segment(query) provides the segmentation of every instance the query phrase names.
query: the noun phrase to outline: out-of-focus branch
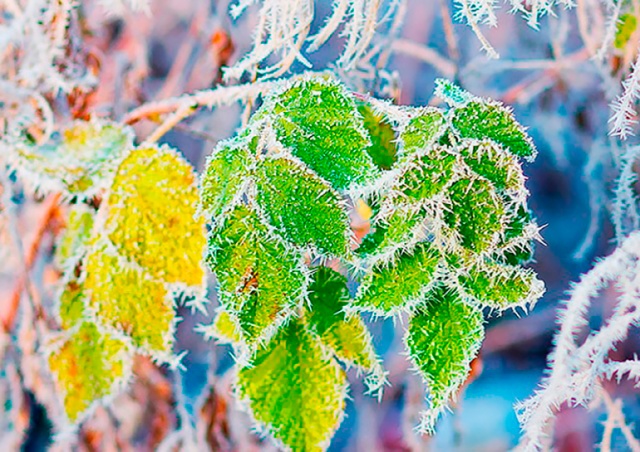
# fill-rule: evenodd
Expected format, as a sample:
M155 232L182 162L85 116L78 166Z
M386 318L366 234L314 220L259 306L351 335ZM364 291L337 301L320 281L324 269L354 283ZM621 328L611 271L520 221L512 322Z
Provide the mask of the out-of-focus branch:
M42 213L39 219L33 236L24 248L24 266L14 285L10 298L7 304L9 307L6 315L2 320L2 328L8 334L11 330L16 318L22 293L25 288L28 281L28 273L34 264L39 252L42 240L52 221L60 217L59 204L61 194L55 194L48 197L43 204Z

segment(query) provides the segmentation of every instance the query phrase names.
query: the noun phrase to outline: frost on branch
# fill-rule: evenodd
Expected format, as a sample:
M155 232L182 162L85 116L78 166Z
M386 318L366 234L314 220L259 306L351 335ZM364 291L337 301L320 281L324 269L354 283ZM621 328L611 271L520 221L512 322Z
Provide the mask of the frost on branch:
M360 312L390 317L405 312L412 318L407 335L409 355L428 385L431 403L420 426L431 432L439 415L456 394L483 339L482 306L497 310L532 306L545 289L532 271L520 267L529 260L538 229L526 206L527 194L519 158L533 159L536 149L509 109L500 103L477 98L446 82L439 82L439 92L448 97L449 109L397 107L372 99L354 101L354 96L328 74L307 74L275 88L236 137L220 143L210 156L201 182L200 211L211 223L208 262L218 279L221 306L212 325L201 327L205 334L232 345L238 360L238 391L259 424L287 449L324 448L342 416L345 383L337 362L367 373L370 391L380 391L386 377ZM364 206L372 211L371 228L357 247L349 226L350 205ZM354 298L348 289L347 277L324 264L329 263L360 283ZM307 412L319 413L318 423L309 427ZM283 385L301 392L286 397L280 392ZM328 383L323 399L315 392ZM327 376L319 382L308 371Z
M627 379L637 382L640 377L640 363L636 358L624 361L615 360L611 355L640 320L640 310L638 306L638 289L640 282L640 233L634 232L626 238L614 252L598 263L576 284L558 321L559 327L554 340L554 348L549 359L549 371L534 396L519 405L519 418L523 431L521 444L525 450L537 450L550 447L552 439L548 436L556 411L562 406L588 405L601 393L601 381L608 379L622 380ZM604 288L612 284L616 285L619 294L613 312L600 328L585 337L581 332L588 327L589 310L593 301Z

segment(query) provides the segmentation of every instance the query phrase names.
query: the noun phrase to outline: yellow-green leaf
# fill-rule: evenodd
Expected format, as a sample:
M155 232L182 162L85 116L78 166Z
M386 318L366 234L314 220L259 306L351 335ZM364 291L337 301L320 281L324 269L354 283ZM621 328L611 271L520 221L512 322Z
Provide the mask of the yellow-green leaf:
M316 451L325 449L342 419L345 405L346 376L331 356L325 353L318 339L311 335L298 320L293 320L263 348L258 351L252 363L238 371L237 388L239 395L249 406L256 421L264 425L271 435L288 449L299 451Z
M100 332L95 325L85 321L65 339L63 344L48 356L49 367L55 378L56 383L63 400L63 405L68 419L73 423L80 421L93 405L106 397L116 394L125 386L132 373L131 369L133 360L131 353L125 342Z

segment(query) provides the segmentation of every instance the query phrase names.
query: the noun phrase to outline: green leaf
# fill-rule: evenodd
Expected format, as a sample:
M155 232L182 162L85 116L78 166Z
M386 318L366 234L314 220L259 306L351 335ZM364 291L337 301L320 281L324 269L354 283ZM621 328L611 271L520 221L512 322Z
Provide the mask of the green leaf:
M212 232L209 241L208 262L218 279L220 301L227 310L237 318L244 339L250 344L263 339L265 334L274 330L288 317L304 295L308 283L301 255L285 245L284 241L271 232L261 221L256 212L247 206L239 205L229 215L223 224Z
M249 173L252 162L251 149L255 148L255 143L250 143L246 140L235 139L221 142L207 159L204 174L201 181L200 202L203 211L217 220L225 210L238 195Z
M400 255L392 262L381 262L373 266L365 276L355 300L353 306L361 310L371 311L379 315L388 316L410 308L421 299L423 292L433 283L434 277L440 258L438 253L429 243L421 243L414 249L413 253Z
M347 279L339 273L327 267L318 267L313 274L314 278L309 288L309 295L310 309L308 315L308 324L319 336L323 344L329 347L338 358L349 365L354 365L366 371L377 373L380 379L384 381L384 374L374 350L371 336L366 326L358 314L347 315L345 311L351 300L347 286Z
M465 268L458 276L458 281L467 293L476 299L480 304L501 310L518 306L526 308L533 305L544 294L544 285L536 276L532 270L489 262Z
M364 122L364 126L369 134L371 141L371 145L367 147L367 151L375 165L382 170L389 170L397 160L396 134L393 128L389 122L385 120L383 116L375 113L369 104L362 102L358 104L358 112L362 115Z
M75 204L71 206L67 220L66 229L57 243L54 261L57 267L64 271L72 269L84 253L88 244L93 226L95 214L95 210L84 204Z
M58 137L41 146L29 145L16 149L11 158L14 165L23 180L41 190L59 192L82 198L90 198L109 186L115 170L120 160L131 147L133 142L133 134L130 128L110 123L101 123L93 122L78 122L61 132Z
M494 243L503 227L504 207L494 192L493 188L489 182L479 179L462 179L457 181L449 187L450 205L444 214L444 220L450 229L449 235L456 238L462 246L475 253L485 251Z
M59 314L62 328L66 330L71 328L81 322L85 317L85 295L83 285L76 280L71 280L64 285L58 299Z
M618 20L614 42L614 47L620 50L624 50L624 49L631 38L637 27L637 19L635 15L631 13L627 13L620 16Z
M222 307L217 310L216 316L213 323L210 327L205 329L206 334L216 339L221 343L237 344L242 342L242 335L237 321L231 313Z
M198 196L195 175L191 166L175 151L166 146L139 148L129 153L119 166L104 208L107 214L105 228L109 237L121 255L140 266L153 277L168 283L195 291L198 297L203 297L205 277L203 258L206 242L203 219L195 219Z
M118 254L111 245L103 240L93 245L85 260L84 275L85 273L84 288L89 297L88 306L98 322L107 328L114 330L130 338L136 348L163 361L169 361L172 356L173 334L176 321L176 317L173 306L173 298L163 282L156 281L148 274Z
M400 249L406 249L413 246L420 240L425 239L426 231L425 221L427 217L427 213L418 206L418 208L394 208L388 216L377 217L373 226L375 230L364 238L358 250L361 257L375 261L379 259L392 258L394 253Z
M502 146L516 156L531 160L535 157L536 151L531 138L527 135L525 130L515 119L510 108L503 106L500 102L476 100L468 103L465 107L454 109L451 121L453 126L459 133L462 138L485 139L490 139Z
M402 129L399 137L402 144L404 152L408 155L420 150L427 150L436 143L446 129L445 119L441 111L431 107L416 109L411 109L413 117L408 122Z
M299 321L293 320L284 328L263 348L258 351L251 365L238 370L237 389L240 397L247 402L256 421L265 425L270 434L288 449L299 451L312 451L325 449L343 417L347 384L345 374L332 357L327 356L318 340L307 331Z
M84 322L69 336L65 340L63 344L49 354L48 359L49 367L55 378L57 388L62 397L64 409L68 419L73 423L77 423L89 413L90 408L103 399L121 391L132 376L132 357L131 352L125 343L108 335L104 335L99 332L96 326L88 322Z
M258 203L271 224L290 242L301 247L313 246L323 253L336 256L345 256L349 253L351 232L349 226L349 219L339 195L312 172L295 162L284 158L266 158L260 162L257 173Z
M331 78L306 77L289 84L284 91L267 97L263 108L275 115L272 123L279 141L321 177L328 181L333 187L339 190L347 189L355 185L362 185L373 180L379 174L367 150L371 143L352 97L342 84Z
M405 162L394 184L393 190L399 196L407 199L411 201L422 201L433 197L438 194L443 192L444 187L449 183L453 175L456 158L449 148L438 146L434 148L425 149L415 153Z
M459 151L463 157L464 161L474 173L486 179L492 183L499 192L503 192L508 190L517 194L527 193L524 184L524 179L520 165L514 156L508 153L491 141L486 141L464 140L459 146Z
M432 434L436 421L468 376L471 362L480 349L484 334L482 312L476 308L464 303L456 292L440 285L426 295L424 304L419 307L410 319L405 341L412 361L427 383L430 399L430 408L425 414L420 428Z
M465 90L448 80L440 78L435 80L435 95L445 101L450 107L460 107L465 105L476 98Z

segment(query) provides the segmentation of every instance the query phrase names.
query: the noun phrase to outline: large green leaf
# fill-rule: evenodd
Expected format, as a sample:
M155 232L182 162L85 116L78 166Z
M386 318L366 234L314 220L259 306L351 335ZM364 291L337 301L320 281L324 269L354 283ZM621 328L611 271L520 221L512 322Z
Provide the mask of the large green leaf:
M412 202L429 199L442 192L453 176L456 157L449 148L442 146L437 146L433 148L421 150L410 156L404 163L392 188L394 195Z
M259 163L257 174L258 202L272 225L289 241L299 246L305 247L310 245L323 253L336 256L345 256L350 250L350 232L348 216L339 195L315 174L294 161L283 158L266 158Z
M464 382L470 370L470 363L479 350L484 334L482 313L476 308L464 303L456 292L443 286L439 286L426 295L424 304L419 307L410 319L405 341L412 361L423 376L428 386L430 402L430 409L425 414L420 427L431 434L439 416Z
M433 282L434 276L440 260L439 252L427 243L421 243L410 253L401 254L394 261L388 262L384 261L374 265L365 276L353 305L359 309L373 312L384 316L396 314L400 311L408 309L420 300L423 293Z
M307 277L300 254L288 246L263 224L254 210L244 205L240 205L230 212L224 223L213 230L209 240L208 262L217 276L219 287L219 299L229 314L236 318L240 326L243 338L251 344L263 338L265 334L279 326L291 313L295 306L301 301L307 287Z
M314 171L338 190L346 189L354 185L362 185L374 179L378 172L367 150L371 143L353 99L342 84L330 78L308 77L296 81L288 85L283 91L268 97L263 108L274 115L273 124L278 140Z
M326 354L318 339L311 335L298 320L293 320L284 328L263 348L258 351L251 365L238 370L237 389L240 397L247 402L256 421L264 424L273 437L289 449L297 451L312 451L325 449L341 421L345 404L346 376L331 356Z

